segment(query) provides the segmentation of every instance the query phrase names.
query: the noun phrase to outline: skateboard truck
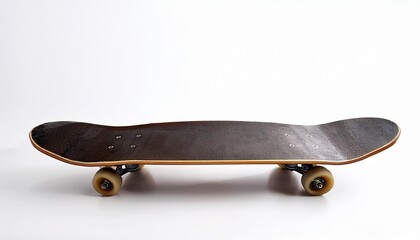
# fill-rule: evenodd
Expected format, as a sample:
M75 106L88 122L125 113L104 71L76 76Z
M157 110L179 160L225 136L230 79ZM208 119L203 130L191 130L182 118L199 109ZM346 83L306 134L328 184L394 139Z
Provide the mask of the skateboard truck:
M125 175L127 173L131 173L136 171L142 168L142 166L138 164L129 164L125 165L121 165L117 166L115 171L121 176Z
M309 170L310 169L314 167L312 164L286 164L285 163L284 168L291 171L295 171L302 174Z

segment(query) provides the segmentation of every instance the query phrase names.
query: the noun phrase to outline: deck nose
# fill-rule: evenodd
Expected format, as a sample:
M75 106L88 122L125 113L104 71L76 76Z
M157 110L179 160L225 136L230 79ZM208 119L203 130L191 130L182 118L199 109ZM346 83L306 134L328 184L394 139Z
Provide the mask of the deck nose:
M52 134L63 127L73 122L67 122L63 121L61 122L50 122L39 125L34 128L30 131L30 135L31 139L37 142L42 139L45 138L46 135Z
M63 122L50 122L42 124L32 129L29 134L30 139L35 148L39 150L45 150L50 151L54 153L62 149L56 149L60 146L63 146L63 142L66 137L66 130L73 122L61 121Z

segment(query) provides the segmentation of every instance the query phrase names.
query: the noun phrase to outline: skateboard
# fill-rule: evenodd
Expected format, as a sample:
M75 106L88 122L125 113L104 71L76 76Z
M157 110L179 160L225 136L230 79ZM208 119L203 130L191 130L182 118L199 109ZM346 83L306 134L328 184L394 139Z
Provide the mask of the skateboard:
M133 126L107 126L88 123L63 121L44 123L31 130L29 136L31 142L36 149L49 156L69 164L100 168L93 177L92 184L95 190L102 195L108 196L116 194L121 187L123 174L141 170L144 165L201 165L224 164L276 164L283 169L302 173L301 181L304 189L310 195L321 195L330 191L334 184L334 178L330 171L321 165L336 165L349 164L365 159L390 147L396 142L400 134L400 128L392 121L379 118L356 118L315 125L296 125L261 122L229 121L203 121L156 123Z

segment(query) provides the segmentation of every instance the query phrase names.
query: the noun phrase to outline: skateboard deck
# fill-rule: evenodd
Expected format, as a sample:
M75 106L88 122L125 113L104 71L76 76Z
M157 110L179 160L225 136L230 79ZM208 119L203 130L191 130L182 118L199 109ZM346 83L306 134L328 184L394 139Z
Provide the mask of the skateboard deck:
M204 121L160 123L118 127L76 122L52 122L41 124L30 131L30 141L36 149L52 157L67 163L84 166L109 167L114 167L119 175L136 170L146 164L171 164L175 165L190 164L281 164L284 168L304 173L313 169L315 164L336 165L352 163L366 158L384 150L396 142L400 134L400 128L393 122L385 119L375 118L357 118L316 125L306 126L274 123L231 121ZM111 168L107 168L103 171L111 172Z

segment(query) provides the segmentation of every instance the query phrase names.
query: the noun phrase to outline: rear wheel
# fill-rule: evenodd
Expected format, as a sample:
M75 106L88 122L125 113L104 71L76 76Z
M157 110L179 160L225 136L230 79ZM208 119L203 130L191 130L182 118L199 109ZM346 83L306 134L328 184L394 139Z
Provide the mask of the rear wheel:
M122 182L122 178L114 169L107 167L106 168L102 168L99 170L97 172L94 176L92 182L92 184L95 190L99 193L105 196L111 196L117 193L119 190L121 186Z
M332 174L329 170L324 167L320 166L317 166L310 169L303 173L301 180L303 186L306 192L311 195L316 196L322 195L330 191L332 188L334 184L334 179Z

